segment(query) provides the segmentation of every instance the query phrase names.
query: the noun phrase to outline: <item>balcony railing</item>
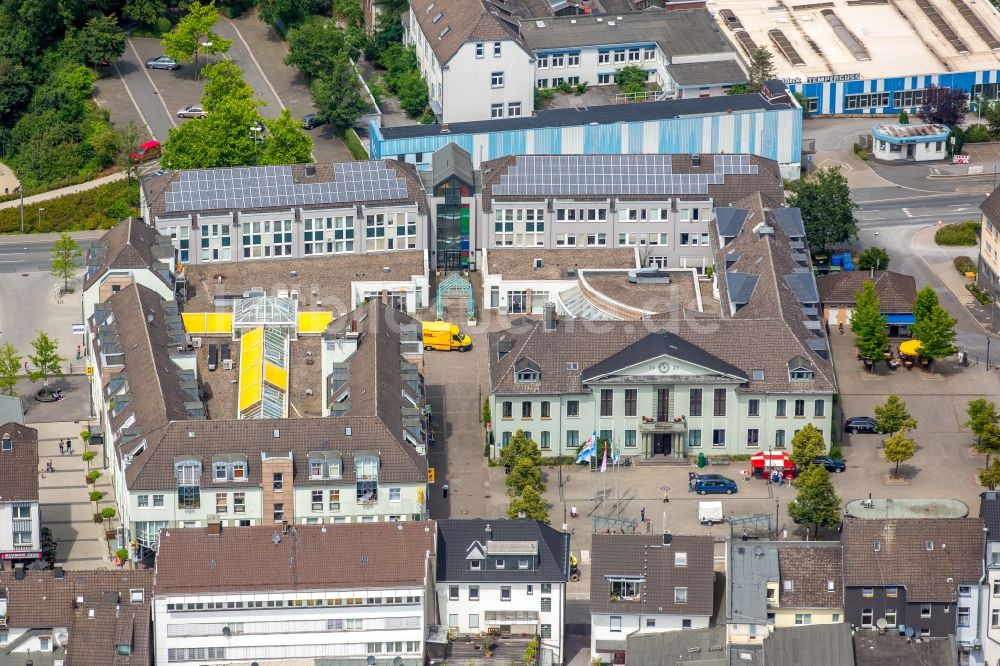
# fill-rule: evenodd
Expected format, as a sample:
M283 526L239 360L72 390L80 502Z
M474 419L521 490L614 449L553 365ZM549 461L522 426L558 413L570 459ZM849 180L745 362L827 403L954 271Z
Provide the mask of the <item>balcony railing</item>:
M639 428L641 432L658 433L687 432L686 416L676 416L665 419L658 419L653 416L644 416L640 416Z

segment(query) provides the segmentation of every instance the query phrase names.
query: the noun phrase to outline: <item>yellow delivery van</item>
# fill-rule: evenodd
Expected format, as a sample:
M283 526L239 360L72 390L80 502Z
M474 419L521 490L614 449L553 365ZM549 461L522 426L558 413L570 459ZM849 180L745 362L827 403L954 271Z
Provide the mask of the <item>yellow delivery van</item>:
M425 349L441 350L446 351L453 350L466 351L472 347L471 337L460 330L458 326L449 322L440 321L422 322L423 336L423 341Z

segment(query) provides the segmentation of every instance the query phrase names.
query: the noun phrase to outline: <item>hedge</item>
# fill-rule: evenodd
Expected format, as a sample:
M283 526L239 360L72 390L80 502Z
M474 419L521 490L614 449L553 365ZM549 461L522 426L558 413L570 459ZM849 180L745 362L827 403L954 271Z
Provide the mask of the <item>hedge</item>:
M356 132L353 128L348 128L343 134L342 138L346 146L351 153L354 159L361 161L369 159L369 155Z
M41 233L106 229L111 227L123 218L138 215L139 185L125 180L120 180L78 193L70 194L33 204L26 204L24 208L24 233ZM20 233L20 206L0 210L0 233Z
M958 256L953 261L954 266L958 272L964 275L967 273L974 273L978 270L975 263L969 256Z
M977 233L981 224L974 221L967 221L965 222L945 225L939 228L935 234L935 241L938 245L953 246L973 246L978 245L978 240Z

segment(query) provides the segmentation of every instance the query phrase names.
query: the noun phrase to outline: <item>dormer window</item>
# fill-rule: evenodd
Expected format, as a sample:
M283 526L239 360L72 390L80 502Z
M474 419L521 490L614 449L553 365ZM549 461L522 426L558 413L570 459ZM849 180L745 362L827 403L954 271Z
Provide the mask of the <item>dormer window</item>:
M471 560L470 563L470 569L474 571L480 571L482 563L481 560Z
M116 654L122 656L131 656L131 645L127 643L117 643L116 646Z
M201 473L201 463L197 461L186 460L175 463L175 474L177 479L178 485L198 485Z
M814 379L814 371L811 364L804 358L799 355L790 360L788 364L790 381L810 381Z
M12 451L12 439L10 433L4 433L0 442L0 448L4 451Z
M536 370L526 369L521 371L517 372L515 382L518 383L538 383L540 379L540 375Z
M309 478L314 480L317 479L339 479L342 475L342 462L339 455L329 452L309 452Z
M213 458L212 475L213 481L217 483L232 481L246 481L248 476L247 463L244 456L240 455L221 455Z

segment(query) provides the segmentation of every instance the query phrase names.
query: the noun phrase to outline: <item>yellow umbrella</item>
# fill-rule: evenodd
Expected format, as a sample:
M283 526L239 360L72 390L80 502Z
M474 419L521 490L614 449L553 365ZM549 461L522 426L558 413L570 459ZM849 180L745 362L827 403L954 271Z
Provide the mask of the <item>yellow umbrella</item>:
M915 339L911 339L900 344L899 349L900 353L905 355L912 356L918 355L921 347L921 342Z

